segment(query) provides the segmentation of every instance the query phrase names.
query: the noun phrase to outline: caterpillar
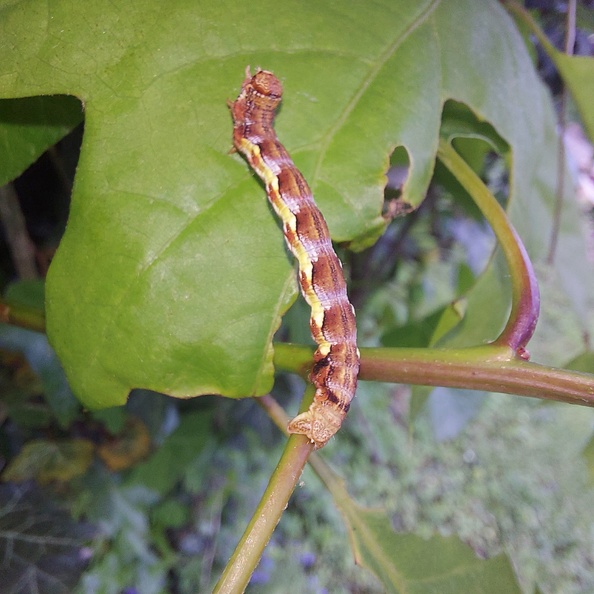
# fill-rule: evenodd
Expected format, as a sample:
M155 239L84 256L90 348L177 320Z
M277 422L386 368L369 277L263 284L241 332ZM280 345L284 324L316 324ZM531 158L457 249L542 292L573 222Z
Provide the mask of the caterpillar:
M282 223L286 243L298 262L300 290L311 309L310 326L312 336L317 345L310 377L316 389L314 399L308 410L295 417L288 425L288 432L306 435L317 449L323 447L339 429L348 411L356 390L360 361L359 351L356 344L356 326L354 309L348 299L342 265L333 248L327 225L313 198L310 188L276 135L274 127L275 112L282 99L282 85L274 73L259 69L253 77L248 66L239 96L229 104L234 124L233 137L234 148L243 155L265 185L268 199Z

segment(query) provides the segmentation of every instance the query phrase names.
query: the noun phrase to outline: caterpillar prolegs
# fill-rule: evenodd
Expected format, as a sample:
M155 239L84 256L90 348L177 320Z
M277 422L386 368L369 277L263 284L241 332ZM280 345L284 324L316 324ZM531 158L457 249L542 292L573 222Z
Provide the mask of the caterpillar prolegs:
M271 72L260 70L252 77L248 66L239 96L230 106L234 123L233 142L265 184L268 198L282 222L287 245L298 261L300 290L311 308L310 329L317 346L310 378L316 389L314 400L308 410L294 418L288 425L289 433L305 434L317 448L324 446L340 427L356 391L359 362L359 353L356 343L356 327L354 310L348 299L342 265L333 248L326 222L315 203L309 186L278 139L274 127L275 111L282 98L282 84Z

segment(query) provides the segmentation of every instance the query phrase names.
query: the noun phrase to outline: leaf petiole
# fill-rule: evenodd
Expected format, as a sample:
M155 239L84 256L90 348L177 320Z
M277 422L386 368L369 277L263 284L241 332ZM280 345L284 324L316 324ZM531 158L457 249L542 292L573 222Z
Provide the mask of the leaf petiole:
M498 346L507 346L521 356L525 353L525 347L533 335L539 315L540 299L537 281L532 265L522 241L512 225L506 213L480 178L458 154L446 139L440 138L437 156L470 195L492 228L495 234L509 267L512 287L512 303L510 315L507 324L499 336L492 344Z

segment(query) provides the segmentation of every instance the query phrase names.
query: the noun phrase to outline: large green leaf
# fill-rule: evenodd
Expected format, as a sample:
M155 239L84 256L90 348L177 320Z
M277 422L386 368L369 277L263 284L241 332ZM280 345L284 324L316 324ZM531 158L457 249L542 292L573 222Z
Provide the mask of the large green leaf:
M466 104L482 119L489 121L509 146L514 157L511 210L532 254L542 251L550 222L551 196L546 193L554 186L554 123L550 106L512 21L496 1L455 0L450 2L391 0L368 3L236 1L222 7L213 2L182 0L171 3L148 0L118 5L103 0L81 3L75 1L0 1L0 98L57 93L77 96L85 106L85 132L68 227L47 279L47 331L65 367L73 389L89 407L123 403L132 387L148 388L181 397L213 392L235 397L264 393L272 386L272 337L297 290L291 263L261 187L239 155L229 155L231 123L225 100L236 97L246 65L274 70L285 83L285 98L276 128L311 184L335 240L368 243L381 231L382 189L390 150L404 144L412 162L403 197L416 206L422 199L432 173L443 103L450 97ZM495 325L506 316L507 304L503 299L491 313Z

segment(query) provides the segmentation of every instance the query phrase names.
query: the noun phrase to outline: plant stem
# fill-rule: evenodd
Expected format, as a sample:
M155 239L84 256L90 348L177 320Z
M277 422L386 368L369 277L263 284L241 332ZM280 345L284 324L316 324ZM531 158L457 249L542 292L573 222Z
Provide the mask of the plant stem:
M514 15L524 23L536 37L542 48L555 65L563 81L563 88L560 96L559 115L559 130L558 171L556 193L557 198L555 205L549 250L546 261L550 264L554 260L560 228L561 212L563 197L564 180L567 167L565 156L564 138L568 91L572 91L572 78L567 76L565 68L569 66L568 59L573 53L576 36L576 0L570 0L567 4L567 15L565 35L565 44L564 52L557 50L526 8L522 4L512 0L506 0L504 4L508 11ZM578 85L580 78L575 78Z
M12 305L0 300L0 322L43 333L45 333L45 316L43 311L39 309L22 305Z
M343 480L337 475L332 470L318 453L312 452L309 457L308 462L323 483L337 502L346 497L349 497ZM266 411L269 416L282 433L288 436L287 426L289 419L284 410L269 394L256 400Z
M491 226L501 247L509 267L512 286L512 305L508 322L500 335L492 344L502 346L509 346L513 351L522 353L526 345L532 336L538 319L540 303L539 292L535 274L523 243L499 203L480 178L443 137L439 142L438 157L456 178L471 196Z
M360 378L383 381L409 383L421 385L454 387L505 393L590 406L594 406L594 375L539 365L510 355L509 351L497 346L485 345L479 347L452 350L426 349L363 349Z
M564 194L566 166L565 136L567 123L568 90L565 80L560 94L558 110L558 126L559 132L558 137L556 198L555 205L549 250L546 261L551 266L554 262L555 256L559 239L564 198ZM573 54L576 36L576 0L569 0L567 7L567 15L565 31L565 54L569 55Z
M0 188L0 219L2 223L6 240L8 244L18 277L22 280L39 278L35 260L35 247L27 231L26 224L17 193L13 184L8 184Z
M314 447L304 435L291 435L287 443L284 451L253 516L215 588L212 594L240 594L244 591L279 520L299 479L310 454ZM267 402L266 397L261 397L258 401ZM268 396L268 401L274 400ZM284 428L286 432L286 422Z
M313 362L313 354L315 347L311 347L289 343L278 343L274 342L274 367L282 369L298 374L306 380L308 371Z
M461 349L403 348L361 348L361 368L359 378L365 380L434 386L442 386L491 391L545 399L589 406L594 406L594 375L539 365L517 358L511 348L493 344ZM299 373L302 369L301 362L311 356L312 348L305 346L279 343L275 345L275 365L287 371Z
M549 57L556 62L556 56L560 53L551 43L545 34L533 18L528 10L521 4L514 0L505 0L503 3L507 10L513 13L525 23L536 37Z

